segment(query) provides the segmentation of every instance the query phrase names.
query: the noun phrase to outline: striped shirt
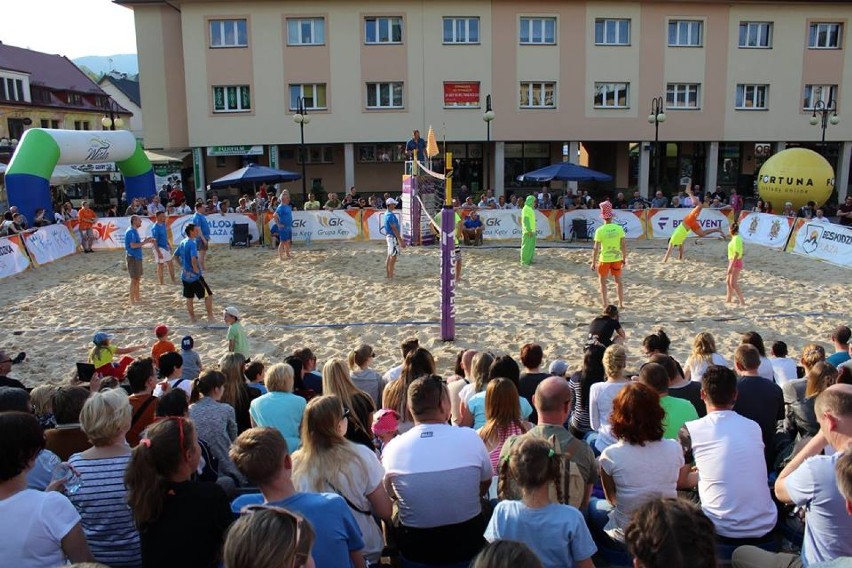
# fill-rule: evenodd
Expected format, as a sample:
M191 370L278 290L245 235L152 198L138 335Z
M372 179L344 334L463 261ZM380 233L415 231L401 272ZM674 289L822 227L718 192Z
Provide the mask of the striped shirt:
M127 491L124 482L124 474L130 459L130 454L110 458L92 459L83 459L80 454L73 454L68 462L78 471L83 482L79 490L69 498L81 516L81 523L94 558L99 562L114 567L137 567L142 565L140 539L127 502Z

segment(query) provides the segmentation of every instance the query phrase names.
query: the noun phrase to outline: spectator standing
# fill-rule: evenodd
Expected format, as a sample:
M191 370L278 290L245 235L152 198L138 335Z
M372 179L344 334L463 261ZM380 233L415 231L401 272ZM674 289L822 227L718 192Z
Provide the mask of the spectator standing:
M80 209L76 216L81 237L81 244L84 253L89 253L93 252L94 235L93 228L94 224L97 220L97 214L89 206L87 201L83 201Z
M852 226L852 195L848 195L843 205L840 206L837 213L838 221L841 226Z

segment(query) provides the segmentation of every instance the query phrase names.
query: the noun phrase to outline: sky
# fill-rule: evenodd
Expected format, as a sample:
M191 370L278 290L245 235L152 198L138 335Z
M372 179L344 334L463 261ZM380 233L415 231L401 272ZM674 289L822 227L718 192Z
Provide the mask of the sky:
M0 21L0 40L5 44L43 52L64 55L72 59L90 55L110 55L136 53L136 38L132 9L113 4L110 0L4 0Z

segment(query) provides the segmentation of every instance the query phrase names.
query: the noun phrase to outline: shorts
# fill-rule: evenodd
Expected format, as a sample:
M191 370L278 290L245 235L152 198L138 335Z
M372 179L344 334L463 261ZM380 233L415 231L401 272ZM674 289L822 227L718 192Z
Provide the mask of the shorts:
M400 250L399 244L398 240L394 237L386 237L387 245L387 257L395 257L399 256Z
M182 281L183 287L183 297L187 299L191 299L194 297L198 299L202 299L213 294L203 277L199 277L198 279L192 282Z
M744 265L743 259L739 259L731 260L731 267L741 269L745 266Z
M684 218L683 223L687 227L692 231L698 233L701 229L698 219L700 213L699 209L695 208Z
M623 263L622 261L616 261L614 262L603 262L599 263L597 271L599 275L605 277L609 276L610 274L616 277L620 276L621 274Z
M278 237L280 242L287 242L292 241L292 229L289 227L281 225L278 225Z
M201 239L196 239L197 249L200 251L204 250L208 250L209 246L207 242L206 242Z
M156 253L156 249L152 249L152 253L154 258L155 264L165 264L170 262L172 258L172 253L168 250L158 246L161 257L158 257Z
M139 259L129 256L126 257L127 269L131 279L140 279L143 275L143 263L142 259Z

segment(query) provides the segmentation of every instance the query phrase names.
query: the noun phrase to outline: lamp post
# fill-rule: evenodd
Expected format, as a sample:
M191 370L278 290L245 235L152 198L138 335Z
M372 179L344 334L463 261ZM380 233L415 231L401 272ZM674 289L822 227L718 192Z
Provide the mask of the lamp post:
M490 154L491 130L491 123L494 119L496 115L492 109L492 98L490 94L486 98L486 109L483 115L483 119L487 126L486 130L487 138L487 142L485 150L486 190L491 189L490 177L491 178L489 154Z
M651 111L648 117L648 122L654 125L655 129L654 150L655 186L655 192L659 190L660 176L659 136L659 125L667 119L664 110L664 100L662 96L652 98L651 105Z
M836 107L836 102L830 98L827 104L822 100L819 100L814 104L813 113L809 121L811 125L818 126L821 128L821 146L823 154L825 154L825 145L826 129L829 123L833 125L838 125L841 119L837 116Z
M104 128L112 131L123 128L124 122L122 118L117 113L118 105L109 98L107 104L108 115L106 115L101 119L101 123Z
M292 120L299 125L301 139L300 146L301 169L303 192L303 198L306 203L307 201L306 166L305 138L304 133L304 126L310 122L310 116L308 116L304 103L304 97L298 97L297 104L297 111Z

